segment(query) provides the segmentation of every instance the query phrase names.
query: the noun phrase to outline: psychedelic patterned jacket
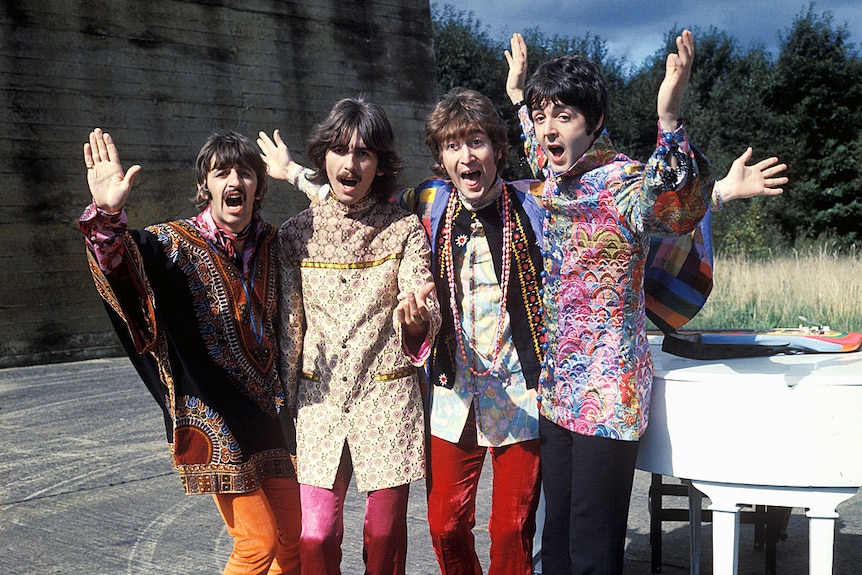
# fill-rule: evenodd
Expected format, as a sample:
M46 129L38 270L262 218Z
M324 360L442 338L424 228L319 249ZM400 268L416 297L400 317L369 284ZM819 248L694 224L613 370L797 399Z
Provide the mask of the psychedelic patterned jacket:
M540 413L553 422L575 433L636 441L647 427L653 367L646 332L644 273L651 236L683 235L693 231L707 210L712 184L711 175L701 173L684 128L658 134L656 150L645 166L617 152L606 133L602 134L572 168L562 175L545 171L545 160L537 141L526 105L519 112L528 160L535 174L544 173L543 205L546 210L544 229L545 288L544 299L548 337L548 348L539 387ZM671 169L667 158L674 154L680 169Z
M285 434L278 419L284 393L277 373L275 329L277 294L276 230L256 217L255 230L247 241L240 266L219 244L208 209L191 219L154 225L142 230L127 230L125 213L109 215L90 205L81 217L79 227L86 237L91 272L117 333L134 366L162 410L175 471L180 473L186 493L245 493L257 489L268 477L295 476L290 457L295 450L292 428Z

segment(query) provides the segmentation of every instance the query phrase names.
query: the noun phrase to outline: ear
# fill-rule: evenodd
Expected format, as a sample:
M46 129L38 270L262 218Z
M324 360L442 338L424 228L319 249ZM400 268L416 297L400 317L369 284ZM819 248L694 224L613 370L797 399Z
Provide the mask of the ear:
M604 115L602 114L599 119L598 121L595 129L591 135L594 136L598 136L600 132L601 126L603 126L604 120Z

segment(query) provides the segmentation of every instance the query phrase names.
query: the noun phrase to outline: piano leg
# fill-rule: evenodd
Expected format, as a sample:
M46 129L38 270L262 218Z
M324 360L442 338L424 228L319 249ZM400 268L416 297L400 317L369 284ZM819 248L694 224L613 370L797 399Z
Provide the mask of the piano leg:
M700 575L700 561L701 549L700 544L702 516L702 493L688 483L689 499L690 555L690 575Z
M810 542L809 575L832 575L835 520L838 516L836 509L839 504L855 495L858 488L839 487L829 488L813 488L734 484L692 480L692 485L703 493L712 501L713 537L713 575L736 575L738 567L738 549L739 511L743 504L758 504L802 508L808 509Z
M830 491L818 493L817 498L812 500L806 514L809 519L809 543L810 547L809 562L809 575L833 575L833 554L835 522L838 516L836 509L839 504L855 495L857 489L835 489Z
M713 501L711 505L713 525L713 575L736 575L738 568L739 513L742 506L729 500L725 502L716 501L710 497Z

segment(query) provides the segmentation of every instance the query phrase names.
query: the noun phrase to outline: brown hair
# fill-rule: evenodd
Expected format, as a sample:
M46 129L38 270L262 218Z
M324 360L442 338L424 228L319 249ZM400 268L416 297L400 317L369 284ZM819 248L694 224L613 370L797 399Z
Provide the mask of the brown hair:
M447 139L465 137L478 130L487 135L491 141L495 153L499 152L500 156L497 162L497 170L501 172L508 159L508 138L506 125L494 107L490 99L477 91L470 89L457 87L452 89L441 98L425 121L426 133L426 143L431 151L434 162L430 169L438 176L449 177L442 162L442 147Z
M307 142L307 155L315 170L310 180L315 183L321 185L328 182L326 167L326 151L337 148L348 148L355 133L361 138L366 148L376 154L378 159L378 172L373 181L369 192L382 199L387 199L397 190L397 175L403 165L394 147L394 133L383 107L359 98L345 98L335 103L326 118L312 129Z
M226 133L214 134L209 137L201 149L195 162L197 191L195 201L201 206L209 202L212 197L206 186L207 176L211 169L228 168L235 166L241 166L253 170L257 177L257 187L255 194L254 211L258 210L267 190L267 169L258 149L245 135L232 131Z

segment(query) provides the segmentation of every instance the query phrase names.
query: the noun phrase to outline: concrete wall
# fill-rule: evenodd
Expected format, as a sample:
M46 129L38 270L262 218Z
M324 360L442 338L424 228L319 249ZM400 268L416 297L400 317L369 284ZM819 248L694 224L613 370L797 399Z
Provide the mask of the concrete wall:
M306 133L340 97L362 93L388 110L406 166L402 179L406 185L427 174L429 159L423 140L423 120L437 97L428 0L86 0L4 0L0 9L0 91L5 102L0 115L0 367L73 360L118 354L119 348L89 276L77 219L89 199L81 148L93 126L112 133L125 166L143 165L127 207L132 227L194 214L193 160L205 139L213 132L234 129L253 137L261 130L280 129L292 151L303 161ZM277 224L307 205L285 185L273 185L263 207L266 220Z

